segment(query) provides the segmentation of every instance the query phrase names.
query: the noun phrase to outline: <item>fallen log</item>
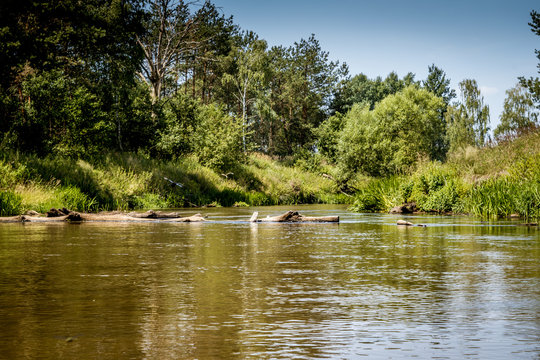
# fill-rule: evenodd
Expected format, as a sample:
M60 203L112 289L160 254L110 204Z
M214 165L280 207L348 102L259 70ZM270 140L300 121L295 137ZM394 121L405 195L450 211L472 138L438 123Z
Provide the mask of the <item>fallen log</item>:
M127 214L120 213L94 214L71 212L67 215L54 217L48 217L24 215L9 217L4 217L0 218L0 223L26 222L47 223L70 222L147 222L151 221L170 222L200 222L205 221L204 217L200 214L196 214L191 216L183 217L176 213L165 213L155 212L151 213L147 212L137 216L133 213Z
M180 218L182 214L175 212L167 213L159 211L149 210L149 211L142 213L132 212L127 214L127 216L138 218L158 219L171 218Z
M411 222L403 220L402 221L401 219L397 221L397 225L400 226L413 226L422 227L426 227L426 225L422 224L418 224L416 225Z
M305 216L295 211L290 210L285 213L281 215L271 217L267 217L262 219L257 219L258 213L256 212L251 216L250 222L330 222L332 223L339 222L339 216L333 216L313 217Z

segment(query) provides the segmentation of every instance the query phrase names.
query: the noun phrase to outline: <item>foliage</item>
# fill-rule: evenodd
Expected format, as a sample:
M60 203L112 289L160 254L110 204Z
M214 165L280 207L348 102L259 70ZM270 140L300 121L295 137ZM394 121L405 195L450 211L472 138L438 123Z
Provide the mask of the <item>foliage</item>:
M411 178L407 186L409 191L404 194L407 201L416 203L419 210L430 212L445 212L456 211L460 205L460 199L463 197L467 190L466 186L451 168L442 166L440 163L429 163L420 167Z
M109 124L106 123L99 98L83 86L78 85L59 71L53 71L30 75L23 81L21 95L26 100L17 119L16 126L19 137L19 147L25 150L48 153L52 152L61 154L78 156L86 152L96 152L101 145L108 143L106 134Z
M267 43L263 40L259 40L257 36L252 32L248 32L242 35L242 40L239 46L234 46L226 60L226 66L234 70L233 74L229 73L225 73L222 78L223 85L229 85L241 111L242 124L244 129L251 125L250 116L250 110L251 106L256 100L262 96L261 92L266 86L268 74L268 57L266 51ZM246 137L244 132L242 140L244 152L246 150Z
M444 149L440 148L443 125L440 120L439 113L444 105L441 99L425 90L411 86L396 94L389 96L378 104L373 111L356 105L345 116L345 127L341 134L338 147L339 159L339 165L348 173L353 173L359 170L369 175L376 176L406 172L421 156L427 156L433 160L444 154Z
M527 88L537 108L540 108L540 79L537 77L531 77L527 79L523 77L519 77L520 83L523 87ZM532 22L528 23L533 33L540 36L540 13L533 10L530 14L531 16L531 21ZM536 49L535 51L537 59L540 61L540 50ZM537 66L540 74L540 62Z
M450 84L450 79L447 79L444 71L433 64L428 68L428 76L426 80L422 82L422 86L427 90L431 92L435 95L443 99L447 107L456 95L455 90L451 89Z
M402 179L398 177L390 177L386 178L373 178L367 181L358 191L355 195L353 204L349 209L356 212L373 212L388 211L392 208L403 203L404 199L400 190Z
M350 79L344 80L336 91L331 107L333 112L345 113L351 109L354 104L364 103L369 105L371 111L376 104L388 96L396 93L411 85L419 85L414 79L415 75L409 72L403 79L399 79L397 73L392 72L383 80L380 76L370 80L365 74L359 74Z
M191 153L193 149L193 137L198 124L197 118L200 104L191 98L179 93L178 93L167 103L164 111L165 115L165 126L159 133L159 140L157 144L157 148L160 153L166 157L177 157Z
M489 106L484 104L484 99L480 92L477 82L474 80L466 79L459 83L461 96L461 101L449 106L446 115L448 140L450 145L450 152L470 145L480 147L485 145L488 137L489 125Z
M20 214L21 210L22 198L17 194L12 191L6 190L7 191L0 190L0 216L7 216Z
M261 119L262 124L258 124L258 131L265 135L264 144L268 153L282 156L291 155L299 148L306 147L312 147L313 143L312 129L317 127L325 118L335 88L340 79L344 77L348 71L346 65L341 65L337 62L330 61L328 52L323 51L318 40L312 35L307 40L302 39L289 48L279 47L273 47L269 52L271 74L267 96L267 106L261 106L265 110L260 113L267 115L268 119Z
M341 113L337 113L327 119L318 127L314 129L314 133L317 139L316 147L320 154L322 155L332 162L337 161L339 137L343 129L345 121L344 122L345 117Z
M244 126L232 117L224 113L223 109L216 105L207 105L202 107L197 115L197 121L199 124L193 135L193 150L199 160L202 164L214 169L222 171L234 170L235 165L244 161L244 155L242 147L242 139L244 132Z
M494 131L495 138L499 140L517 137L526 132L539 126L538 117L538 111L534 106L533 98L527 90L518 83L515 87L506 91L506 98L504 102L504 108L500 118L500 123Z

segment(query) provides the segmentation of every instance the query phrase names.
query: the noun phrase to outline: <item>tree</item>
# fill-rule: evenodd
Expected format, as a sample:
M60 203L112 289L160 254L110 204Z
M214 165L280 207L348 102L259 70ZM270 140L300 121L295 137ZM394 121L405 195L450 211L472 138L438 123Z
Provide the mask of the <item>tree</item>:
M240 43L232 49L227 61L232 65L228 66L234 70L234 74L229 73L223 74L222 81L223 83L232 87L234 95L241 109L241 115L242 123L244 130L249 124L249 107L255 102L266 85L268 58L266 52L266 41L258 39L257 35L252 32L246 32L243 35ZM246 137L244 132L242 139L243 148L246 152Z
M489 124L489 106L484 103L484 99L480 92L476 80L466 79L459 83L461 98L461 102L457 102L453 105L449 106L446 114L448 139L451 151L468 146L468 145L480 147L484 146L488 138Z
M347 79L342 82L334 95L331 107L332 112L336 112L345 113L352 108L353 105L359 103L365 103L369 105L370 109L374 108L376 104L388 96L396 93L406 87L419 84L414 80L415 76L413 73L408 73L403 79L399 79L397 73L391 71L384 80L380 76L370 80L365 74L359 74L350 79Z
M243 161L245 156L242 150L242 144L243 126L233 118L225 113L223 108L217 105L203 105L196 116L198 125L193 136L193 151L201 163L214 169L224 171L232 170L235 165Z
M206 1L203 5L195 14L195 20L197 24L194 34L194 39L200 41L200 45L193 48L189 56L184 63L179 63L178 71L184 71L184 80L183 89L186 96L190 91L193 98L199 97L202 102L206 104L215 100L225 101L228 99L227 95L223 90L221 79L223 75L227 70L226 61L236 40L242 38L238 34L239 28L233 24L232 17L226 18L211 1ZM188 74L191 72L191 80Z
M263 131L271 137L265 141L269 153L283 156L292 154L298 149L304 147L313 147L313 136L312 131L328 116L330 101L337 85L348 71L346 66L329 60L329 54L322 49L317 39L312 35L308 40L302 39L289 48L281 47L273 47L269 52L271 74L266 97L268 102L261 101L258 105L261 114L267 114L268 118L262 119L257 131ZM257 138L262 138L261 134L257 134Z
M338 147L338 164L347 173L353 173L359 171L371 176L382 176L406 171L420 158L426 156L431 159L436 159L439 155L437 145L444 133L440 130L446 125L440 121L439 113L444 106L443 100L424 89L420 89L415 86L410 86L395 94L387 97L376 105L374 110L370 111L369 106L356 104L345 116L345 125L340 137Z
M340 134L343 129L345 116L341 113L337 113L327 119L318 127L313 131L317 139L316 145L318 152L332 162L337 161L338 149L338 143ZM359 108L362 108L361 104Z
M538 126L538 112L534 105L534 102L531 94L522 86L518 83L515 87L506 91L506 97L504 101L504 109L500 117L500 123L495 130L494 133L495 138L499 139L511 138L516 137L529 130Z
M100 131L94 142L103 144L103 139L114 139L116 110L129 106L122 99L121 92L133 86L134 72L138 67L142 58L134 37L142 32L140 2L136 0L91 0L82 2L74 0L48 1L15 1L9 0L0 4L0 65L0 83L2 96L10 97L9 104L14 106L4 106L0 114L0 131L12 134L21 146L30 146L36 152L52 147L39 147L49 141L33 143L33 134L40 134L39 121L29 122L27 108L31 108L41 120L50 115L51 124L55 122L55 116L48 108L50 104L59 104L64 100L72 104L93 103L92 107L99 105L99 110L82 113L85 128L99 125L106 134ZM40 135L49 134L51 144L56 143L58 134L48 131ZM53 74L59 76L59 82L40 81L39 79L53 79ZM91 143L90 133L85 133L82 143ZM109 114L104 123L100 114L104 112ZM82 128L71 129L71 135L75 131L83 132ZM24 132L17 134L15 128ZM37 128L30 129L30 123ZM44 98L48 94L51 98Z
M428 68L428 75L426 79L422 83L423 87L427 90L431 92L435 95L442 98L447 106L450 103L456 96L455 90L451 89L450 84L450 79L447 79L444 71L433 64Z
M422 83L423 87L435 95L443 99L445 105L440 114L441 123L445 122L446 113L452 99L456 97L456 93L450 86L450 79L447 79L444 71L433 64L428 69L428 76ZM437 145L439 155L436 159L443 160L448 150L448 140L446 134L446 126L442 128L443 136L438 139L442 140Z
M521 85L528 89L533 99L536 104L537 108L540 108L540 79L537 77L530 77L528 80L523 77L519 78ZM531 27L531 31L540 37L540 13L533 10L530 14L531 16L531 22L527 24ZM536 49L535 52L538 59L540 60L540 50ZM540 74L540 62L537 66Z
M151 94L152 102L155 103L161 98L165 79L172 71L174 61L188 52L193 45L192 34L195 24L187 4L182 0L178 1L172 0L151 0L148 6L150 10L145 23L146 33L137 37L137 41L144 53L144 60L143 65L139 74L140 78L151 87Z

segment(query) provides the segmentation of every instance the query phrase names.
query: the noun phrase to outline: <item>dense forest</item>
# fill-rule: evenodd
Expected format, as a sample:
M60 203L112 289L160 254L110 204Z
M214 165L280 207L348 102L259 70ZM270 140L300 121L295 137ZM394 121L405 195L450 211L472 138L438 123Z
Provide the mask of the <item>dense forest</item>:
M103 155L114 153L119 160L129 154L150 161L172 162L189 160L214 171L218 176L236 178L245 193L265 193L262 179L253 179L246 167L267 159L285 162L331 179L334 194L353 197L362 189L357 180L362 177L385 178L412 174L427 162L442 163L471 149L480 149L539 132L538 112L540 104L540 82L538 78L516 79L516 86L508 90L499 126L491 130L489 109L475 79L463 79L455 92L444 69L429 63L427 79L417 79L413 72L401 77L395 72L371 79L363 74L350 74L346 64L332 60L313 34L292 44L271 47L255 33L244 29L210 1L195 3L178 0L62 0L58 1L4 0L0 6L0 150L3 155L3 191L37 177L50 186L55 178L67 185L78 185L56 172L45 171L39 159L46 159L58 169L70 167L61 161L104 163ZM84 195L105 209L119 206L97 190L79 186ZM324 201L321 197L302 196L284 201L279 197L265 203ZM540 36L540 14L532 10L530 28ZM187 193L181 198L190 203L219 200L219 196L187 201ZM132 164L125 171L136 175L136 167ZM165 205L181 205L186 203L165 200ZM253 205L251 197L238 198Z

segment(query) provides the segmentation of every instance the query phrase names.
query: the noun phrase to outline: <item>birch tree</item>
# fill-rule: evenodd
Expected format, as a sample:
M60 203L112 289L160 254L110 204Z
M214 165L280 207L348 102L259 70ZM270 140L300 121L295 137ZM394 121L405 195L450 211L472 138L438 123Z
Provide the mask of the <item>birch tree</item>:
M234 69L234 73L228 73L224 74L222 81L225 86L231 86L234 90L234 97L240 106L240 111L242 122L243 130L243 145L244 153L246 150L246 135L245 130L249 123L250 106L255 102L265 86L265 71L268 61L266 51L267 45L266 41L258 39L257 35L252 32L246 32L243 35L239 45L233 47L228 59L230 66Z

